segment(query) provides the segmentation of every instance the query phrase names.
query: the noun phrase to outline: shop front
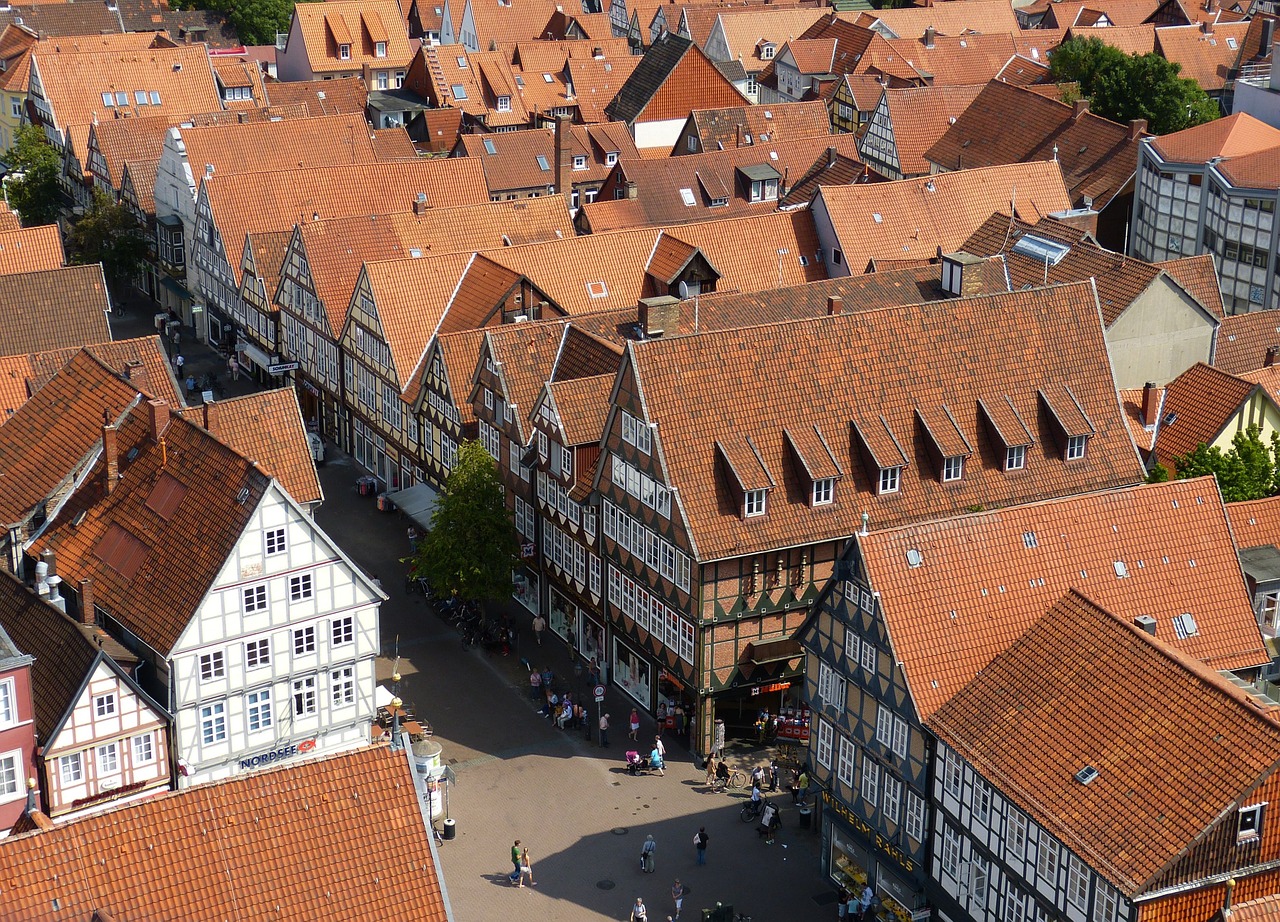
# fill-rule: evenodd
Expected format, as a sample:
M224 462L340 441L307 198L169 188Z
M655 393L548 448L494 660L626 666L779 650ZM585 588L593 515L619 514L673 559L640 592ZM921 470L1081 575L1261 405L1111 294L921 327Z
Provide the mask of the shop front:
M605 675L606 655L605 629L602 620L598 620L590 611L582 610L579 620L580 638L578 649L589 668L594 670L597 676Z
M520 565L513 571L512 578L513 585L512 598L534 614L539 613L540 585L540 578L538 573L528 566Z
M695 699L686 683L665 669L658 669L657 700L655 711L655 717L666 730L672 732L678 737L683 737L692 721L695 704Z
M548 625L552 631L572 647L577 647L579 643L579 606L559 591L555 586L549 588L549 606Z
M611 666L611 676L613 683L637 703L642 711L650 711L653 705L653 683L654 675L653 664L640 652L615 636L613 642Z
M822 793L823 841L823 867L832 882L854 894L860 894L869 881L883 907L882 918L910 922L920 922L931 918L931 911L923 895L924 882L920 865L912 856L874 829L828 791Z

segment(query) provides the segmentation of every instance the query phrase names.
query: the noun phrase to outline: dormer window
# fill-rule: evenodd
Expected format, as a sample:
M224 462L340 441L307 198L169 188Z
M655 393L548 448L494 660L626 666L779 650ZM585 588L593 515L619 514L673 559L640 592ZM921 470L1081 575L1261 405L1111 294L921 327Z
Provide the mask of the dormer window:
M375 57L380 58L385 58L387 54L387 46L386 42L377 42L375 45Z
M606 153L605 161L607 166L611 166L617 163L619 156L619 151L611 151Z
M341 44L339 47L339 56L341 60L350 60L351 56L351 48L350 44Z
M587 158L584 156L573 156L572 167L575 171L587 169Z
M1072 436L1068 439L1065 451L1065 460L1071 461L1080 459L1084 457L1087 443L1087 436L1081 435L1076 436Z
M500 112L511 112L511 96L498 96L497 99L496 109Z
M833 503L834 489L835 478L825 478L823 479L815 480L812 485L811 502L814 507L831 504Z
M776 46L771 43L765 43L761 48L761 56L762 60L770 60L774 58L776 51Z
M878 491L879 496L898 492L900 488L901 467L881 468L879 472Z
M750 198L751 202L770 201L776 200L778 187L777 180L771 179L762 181L752 181L750 189Z
M1006 452L1004 466L1004 471L1009 472L1024 469L1026 464L1026 446L1019 445L1006 447Z
M1238 811L1237 844L1243 844L1259 840L1261 835L1264 811L1266 803L1243 807Z
M963 471L964 457L960 456L943 458L942 473L942 482L952 482L961 480L963 476Z
M744 502L744 517L752 517L764 515L766 510L766 499L767 491L763 489L752 490L746 491Z

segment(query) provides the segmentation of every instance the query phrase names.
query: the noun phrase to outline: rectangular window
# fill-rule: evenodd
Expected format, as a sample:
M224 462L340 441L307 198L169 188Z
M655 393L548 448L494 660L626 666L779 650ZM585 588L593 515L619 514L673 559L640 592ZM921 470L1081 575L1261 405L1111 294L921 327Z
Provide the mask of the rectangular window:
M853 787L856 761L856 748L853 742L841 735L840 740L837 767L837 777L844 784Z
M862 772L861 795L869 807L874 808L878 802L881 767L864 754L862 765Z
M302 574L290 578L290 601L295 602L313 598L313 582L311 574Z
M980 909L986 909L988 897L990 870L988 862L984 859L975 856L971 866L971 897L974 907Z
M1083 911L1087 910L1088 903L1090 872L1088 868L1081 859L1073 855L1068 855L1068 878L1067 899L1070 904Z
M839 712L844 710L846 699L846 682L844 677L828 664L821 661L819 665L818 688L818 694L822 708L833 707Z
M293 703L293 713L295 717L314 715L317 711L316 688L316 680L313 676L297 680L292 683Z
M387 53L387 47L386 42L375 42L375 57L380 58L385 58Z
M874 675L877 671L878 659L876 647L869 642L864 640L862 644L861 657L861 664L863 669L870 675Z
M751 517L763 515L766 509L766 492L764 489L747 491L745 495L744 512L744 517Z
M1006 449L1006 454L1004 470L1007 472L1024 469L1026 461L1026 446L1011 446Z
M75 753L70 755L60 757L58 761L60 778L63 786L80 782L83 777L83 768L82 757L80 753Z
M116 712L116 701L115 694L108 694L94 697L94 707L95 715L100 718L114 715Z
M876 742L888 749L891 745L893 729L894 716L892 711L882 703L878 705L876 727Z
M861 648L861 641L857 634L851 629L846 628L844 646L846 659L851 663L856 664L858 661Z
M246 668L256 668L262 666L269 665L271 660L269 639L265 638L246 642L245 649L245 658Z
M266 688L251 692L247 696L247 715L248 729L253 732L270 728L273 724L271 693L270 688Z
M17 722L17 716L15 696L15 682L11 678L0 682L0 726L7 726Z
M305 655L315 652L315 626L308 626L293 631L293 647L294 655Z
M245 613L253 613L267 608L267 588L265 584L247 587L243 591L243 609Z
M1084 457L1087 439L1086 436L1081 435L1079 436L1073 436L1068 439L1065 455L1066 460L1076 460Z
M945 458L943 463L942 478L943 482L952 482L962 479L964 458L960 456Z
M1006 837L1009 853L1017 859L1025 859L1027 842L1027 820L1024 814L1011 807L1008 819L1008 829Z
M285 527L268 530L265 534L265 551L267 556L283 553L287 548L286 531Z
M113 774L119 771L118 747L114 741L97 747L98 774Z
M812 506L818 506L830 504L833 502L834 484L834 478L825 478L813 482L812 491Z
M1056 886L1059 863L1059 847L1056 841L1052 840L1046 832L1040 831L1037 864L1037 871L1038 881L1051 887Z
M1266 804L1258 804L1240 808L1238 815L1238 825L1237 842L1241 843L1255 840L1260 837L1262 829L1264 811Z
M918 843L922 843L924 839L925 811L925 800L909 790L906 793L906 811L905 824L907 836Z
M902 788L902 783L892 776L886 773L883 787L881 807L886 821L895 825L899 822Z
M341 60L350 60L351 54L351 46L348 44L341 44L339 47L339 56Z
M341 646L353 642L354 634L354 622L352 616L333 619L331 626L332 646Z
M963 787L963 767L960 757L953 751L948 749L945 754L944 769L944 788L946 792L957 798L961 796Z
M502 112L511 112L511 96L499 96L497 99L497 111Z
M898 492L900 485L901 467L892 467L890 468L881 468L879 474L878 493L882 495L894 493Z
M1095 886L1094 909L1091 922L1115 922L1118 909L1118 897L1114 890L1099 880Z
M830 768L831 763L834 732L832 724L824 719L818 718L817 722L818 726L816 755L818 764L824 768Z
M199 657L199 664L201 681L225 678L225 666L224 655L220 650L209 654L204 654Z
M133 738L133 761L135 765L148 764L155 760L154 738L152 733L145 733Z
M941 862L944 873L950 877L956 878L958 874L960 865L961 839L960 834L949 825L944 824L943 835L943 844Z
M892 748L895 754L904 759L908 756L910 734L910 727L907 721L900 717L895 716L894 724Z
M992 793L990 788L985 782L978 780L974 785L971 796L971 806L976 820L984 825L989 824L992 802Z
M200 709L201 729L202 742L207 745L225 741L227 737L225 710L225 705L221 702L205 706Z
M332 706L336 708L354 704L355 698L354 667L345 667L331 673L331 684Z

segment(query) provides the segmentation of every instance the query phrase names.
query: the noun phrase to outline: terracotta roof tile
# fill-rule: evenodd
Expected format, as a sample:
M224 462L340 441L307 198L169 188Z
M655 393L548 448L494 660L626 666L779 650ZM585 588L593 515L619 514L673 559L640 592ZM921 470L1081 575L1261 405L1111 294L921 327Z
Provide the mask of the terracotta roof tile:
M405 128L401 126L391 128L371 130L371 139L373 143L376 159L381 162L416 159L418 155L415 147Z
M46 916L55 898L67 917L88 921L99 911L121 920L151 913L171 918L190 916L193 894L199 894L202 915L211 918L235 917L268 918L286 908L295 918L411 918L425 922L443 922L450 917L427 828L414 793L415 780L403 753L383 747L364 748L323 759L307 759L134 803L0 843L0 854L16 885L0 894L0 915L33 919Z
M464 156L477 158L483 167L489 191L492 195L555 185L557 181L554 128L539 129L461 136L458 147ZM629 160L638 156L633 140L621 123L571 127L567 147L570 157L586 157L586 169L567 171L571 183L602 182L613 167L606 162L606 154L613 153Z
M1127 620L1160 609L1168 610L1160 591L1139 578L1130 580L1140 591L1103 592L1109 612L1087 598L1095 586L1082 586L1030 616L1036 621L947 704L934 713L926 725L1036 822L1130 898L1157 887L1162 873L1213 829L1229 822L1234 842L1236 816L1228 807L1246 802L1275 768L1280 724L1245 693L1186 655L1192 640L1178 641L1162 618L1154 639ZM1154 754L1167 784L1147 786ZM1075 776L1084 766L1093 766L1098 775L1085 786ZM1196 621L1206 633L1214 628Z
M442 333L435 340L439 347L454 405L459 413L461 425L465 430L475 425L476 419L468 394L480 349L486 330L474 329ZM421 373L415 372L414 378L421 378Z
M843 154L833 147L829 147L818 156L810 166L779 200L780 206L786 208L808 204L821 186L838 186L862 183L888 181L882 175L857 159ZM919 264L918 258L912 263Z
M648 49L606 110L611 120L621 121L631 125L638 121L651 121L686 117L694 109L739 105L745 98L714 66L704 52L687 39L672 32L666 32L659 36Z
M167 354L158 337L153 335L129 340L118 340L25 355L0 357L0 373L3 377L4 404L0 408L0 413L11 414L72 360L82 349L111 371L128 380L130 385L146 396L165 400L176 406L182 404L179 385L174 376Z
M273 106L304 104L311 116L346 114L363 114L367 102L368 92L360 76L334 78L333 80L288 82L270 81L266 83L267 96Z
M881 30L888 30L888 38L916 38L924 35L927 28L934 28L937 34L955 36L972 33L1006 33L1018 31L1020 27L1012 6L1005 0L968 0L962 5L937 4L928 8L883 9L872 12L849 11L838 14L841 18L861 24L878 23Z
M366 65L376 68L406 67L414 55L399 7L395 0L331 0L323 5L298 5L294 10L294 17L309 67L314 74L357 71ZM385 56L379 58L375 53L375 42L386 42ZM349 44L349 57L343 60L339 55L339 44Z
M0 329L5 330L0 340L0 354L12 355L110 341L111 334L107 319L110 305L101 266L94 264L20 273L0 276Z
M218 174L261 173L276 170L308 170L315 167L345 164L370 164L378 161L368 124L361 113L321 117L179 129L191 171L197 182L204 173L206 164L212 164Z
M1105 16L1113 26L1122 27L1141 25L1156 12L1163 0L1055 0L1049 6L1054 23L1046 21L1046 25L1056 24L1060 29L1076 25L1094 25L1101 21L1100 17Z
M575 98L579 113L579 120L585 124L609 122L605 109L632 74L641 59L637 57L622 57L599 61L575 58L568 61L567 68L568 81L576 88L584 88Z
M763 8L748 6L740 8L712 7L687 7L691 24L698 17L712 17L719 22L731 60L742 60L749 72L758 72L766 62L760 58L760 47L766 41L778 46L789 40L802 34L827 12L816 6L785 8L771 5ZM695 29L694 40L705 46L706 35L697 34L703 30Z
M1218 164L1217 168L1235 185L1253 188L1270 189L1280 188L1280 143L1268 149L1228 159Z
M209 402L186 411L185 418L206 429L216 438L244 457L256 462L264 473L274 478L301 506L322 502L324 498L309 445L295 389L280 388L248 395Z
M545 28L558 8L554 0L508 0L503 4L474 3L472 9L477 45L486 49L492 41L527 41L540 39L544 36Z
M1223 319L1216 338L1213 365L1228 374L1239 375L1265 366L1268 349L1274 348L1280 357L1280 312L1258 311L1250 313L1228 316Z
M264 106L267 102L263 84L263 74L262 69L257 62L242 56L221 54L211 58L217 80L221 88L247 90L251 93L249 99L227 100L226 105L229 110L239 110Z
M11 4L9 9L0 14L0 23L22 27L49 36L85 37L103 34L118 34L122 31L120 19L104 4L83 4L34 2ZM153 35L136 37L130 47L145 47L142 43L152 41Z
M55 269L62 267L66 262L59 227L55 224L12 230L0 231L0 275Z
M579 59L609 61L631 57L629 44L625 38L611 38L568 40L505 41L499 43L499 49L509 52L512 64L519 72L536 73L562 71L570 60Z
M1074 26L1068 29L1067 38L1097 38L1105 44L1118 49L1127 55L1142 55L1156 52L1156 25L1152 23L1144 23L1131 26Z
M1280 131L1246 113L1236 114L1154 139L1149 143L1164 161L1186 163L1203 163L1215 157L1235 158L1263 151L1274 157L1274 148L1280 146Z
M877 532L859 539L872 588L880 593L882 610L918 712L926 719L944 705L1034 623L1062 593L1075 588L1116 609L1157 618L1157 637L1216 670L1239 669L1269 660L1242 579L1224 508L1213 478L1200 478L1068 497ZM1190 611L1199 629L1194 635L1178 640L1172 618ZM906 551L917 550L922 563L911 566ZM952 638L945 646L936 643L939 636Z
M629 344L648 418L659 425L668 483L681 491L687 527L702 560L739 556L761 549L839 538L856 532L864 508L878 524L962 511L975 505L995 506L1132 482L1141 477L1136 456L1118 406L1091 283L864 312ZM715 473L714 440L726 433L750 434L781 484L773 494L767 516L743 520L738 504ZM802 500L805 488L784 450L784 430L816 424L847 473L834 505L815 510ZM866 381L876 381L874 406L911 462L898 493L872 499L875 470L856 448L850 425L857 413L848 408L867 405ZM1041 431L1037 390L1053 380L1070 387L1098 431L1090 439L1085 465L1064 464L1053 434ZM916 421L915 408L947 406L976 451L959 483L943 485ZM1005 474L1000 467L1004 455L981 418L978 398L1000 399L1008 396L1036 434L1025 473ZM951 375L921 376L918 356L937 352L963 356L972 348L983 357L963 380ZM771 368L793 369L761 389L756 363L742 361L742 355L766 357ZM1022 362L1021 355L1039 355L1036 363Z
M1231 922L1272 922L1280 917L1280 893L1232 904L1230 917Z
M1164 270L1207 309L1220 319L1225 319L1225 310L1213 256L1209 254L1201 254L1153 263L1159 268Z
M448 155L454 148L460 138L463 116L463 111L452 107L429 109L422 113L427 136L426 140L420 142L428 153Z
M894 146L899 164L899 172L905 176L928 174L932 170L924 154L954 125L982 90L981 86L942 86L937 86L883 89L883 97L887 105ZM866 149L871 137L869 132L861 137L859 152L863 160L871 159L872 153Z
M549 382L546 386L549 392L559 419L565 443L570 446L597 444L604 429L609 407L609 396L616 378L615 374L603 374L567 380Z
M1250 23L1221 23L1207 32L1198 24L1183 26L1166 26L1156 30L1156 40L1159 52L1165 58L1181 66L1180 76L1194 80L1207 92L1220 93L1230 78L1239 56L1239 44L1245 37Z
M902 62L928 79L933 86L955 86L983 84L994 78L1013 56L1023 51L1014 33L1006 32L959 36L937 36L932 47L927 46L922 38L916 37L889 40L889 44Z
M1071 106L1009 84L994 81L985 85L974 101L926 153L925 158L945 169L978 167L1011 162L1058 161L1073 202L1080 203L1086 194L1092 199L1094 208L1101 209L1126 187L1136 170L1139 138L1148 136L1088 112L1077 116ZM1011 112L1018 112L1018 118L1010 119Z
M159 159L144 161L126 161L121 172L121 193L127 188L131 189L139 207L144 215L155 215L154 190L158 172Z
M1046 214L1069 209L1071 204L1057 163L1035 162L946 173L888 183L865 184L820 188L821 196L842 249L845 263L854 271L862 270L872 258L933 257L940 246L943 252L953 252L993 214L1015 201L1019 215L1036 222Z
M1145 389L1122 389L1118 391L1123 411L1136 445L1143 455L1151 450L1155 432L1155 418L1148 424L1143 409ZM1158 386L1155 391L1156 409L1156 417L1159 417L1159 407L1166 389Z
M1200 443L1211 443L1217 438L1257 387L1253 382L1232 375L1203 363L1196 363L1168 384L1162 411L1163 416L1156 434L1154 447L1158 461L1173 472L1173 459L1193 451Z
M1280 497L1273 496L1262 499L1230 503L1225 506L1237 548L1242 550L1255 547L1272 546L1280 547Z
M56 551L60 574L74 585L87 578L94 580L96 602L126 629L163 655L171 651L220 571L267 490L270 480L265 472L197 426L174 414L163 433L163 447L151 438L147 403L132 408L118 428L120 478L109 495L105 489L105 463L99 458L85 484L69 499L30 551L37 556L48 548ZM145 506L162 472L186 488L182 500L166 519ZM127 562L115 561L107 546L114 540L131 543L137 550ZM181 581L164 578L175 571L184 573ZM101 427L101 416L91 422ZM85 517L72 524L82 511Z
M800 138L826 137L831 134L830 117L825 104L819 100L814 101L696 110L691 113L689 117L700 139L702 150L714 150L763 143L788 141ZM688 150L677 145L672 151L673 156L687 154Z
M1034 91L1057 97L1061 92L1056 85L1049 83L1051 75L1047 65L1021 54L1017 54L1010 58L1008 62L994 75L993 79L1016 86L1034 87Z

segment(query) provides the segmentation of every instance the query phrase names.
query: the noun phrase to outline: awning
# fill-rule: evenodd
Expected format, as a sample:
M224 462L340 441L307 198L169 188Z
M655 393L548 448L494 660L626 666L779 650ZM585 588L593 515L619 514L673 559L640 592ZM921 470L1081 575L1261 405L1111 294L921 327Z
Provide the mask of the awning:
M439 496L432 487L424 483L388 494L388 498L398 510L405 514L420 527L427 530L431 528L433 515Z
M265 371L269 372L272 363L270 357L261 349L249 343L241 341L236 344L236 351L242 356L249 359L252 363L257 365Z
M756 665L786 661L801 656L803 652L799 640L792 638L784 638L776 640L761 642L753 642L748 645L747 660Z
M191 292L184 286L167 274L163 274L160 279L161 286L174 294L181 299L189 301L193 299Z

